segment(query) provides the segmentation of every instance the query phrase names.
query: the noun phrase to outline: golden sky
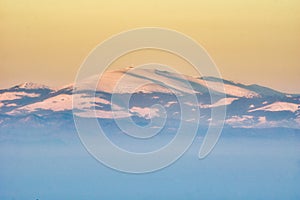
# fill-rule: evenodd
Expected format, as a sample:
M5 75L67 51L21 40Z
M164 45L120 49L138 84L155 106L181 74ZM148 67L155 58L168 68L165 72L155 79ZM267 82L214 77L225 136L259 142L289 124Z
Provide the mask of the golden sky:
M207 50L218 66L224 78L248 84L255 83L274 88L282 91L300 93L300 0L262 0L258 1L248 0L231 0L205 1L197 0L193 1L161 0L144 1L138 0L103 1L99 0L79 0L75 1L47 0L42 1L36 0L0 0L0 89L25 81L31 81L46 84L52 86L60 86L74 81L77 70L90 51L98 44L114 34L134 28L152 26L173 29L192 37L197 41Z

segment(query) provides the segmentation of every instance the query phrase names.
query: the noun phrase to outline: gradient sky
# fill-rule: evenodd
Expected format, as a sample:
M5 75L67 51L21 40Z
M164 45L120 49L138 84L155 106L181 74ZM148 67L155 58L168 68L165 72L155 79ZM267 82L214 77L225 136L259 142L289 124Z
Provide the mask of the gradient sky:
M190 1L162 0L142 1L138 0L114 1L91 1L85 0L71 1L49 0L40 1L36 0L0 0L0 89L26 81L31 81L46 84L52 86L59 86L73 82L77 71L83 60L96 45L110 36L129 29L146 26L165 27L179 31L195 39L207 50L218 66L224 78L248 84L255 83L263 85L287 92L300 93L300 0L294 0L266 0L256 1L248 0Z

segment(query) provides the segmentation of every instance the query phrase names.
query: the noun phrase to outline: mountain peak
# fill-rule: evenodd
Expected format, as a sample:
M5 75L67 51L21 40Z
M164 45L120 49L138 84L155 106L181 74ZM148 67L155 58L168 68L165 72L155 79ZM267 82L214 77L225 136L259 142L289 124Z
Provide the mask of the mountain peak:
M30 82L25 82L23 83L22 83L14 87L14 88L25 89L50 89L48 86L41 84Z

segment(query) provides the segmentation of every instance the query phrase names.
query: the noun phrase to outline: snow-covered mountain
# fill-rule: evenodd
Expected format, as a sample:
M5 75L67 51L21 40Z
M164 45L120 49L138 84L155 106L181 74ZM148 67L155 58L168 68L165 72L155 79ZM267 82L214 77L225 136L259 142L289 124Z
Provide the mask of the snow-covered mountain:
M127 68L122 70L110 71L105 73L100 80L96 90L95 96L88 90L80 90L80 88L75 88L77 92L73 94L73 84L68 85L58 89L52 89L46 86L33 83L25 83L9 88L0 90L0 127L31 126L38 127L46 126L50 124L57 127L64 126L68 123L72 124L72 109L75 107L77 115L81 117L95 117L102 119L110 120L114 118L123 118L132 117L137 123L149 121L151 117L161 117L165 116L160 110L152 105L159 104L164 108L168 119L173 120L180 120L180 108L183 106L191 108L191 114L196 106L200 109L200 125L207 126L210 121L211 109L226 106L227 112L225 122L226 126L249 128L280 127L300 128L300 95L282 93L268 88L257 85L246 85L212 77L203 77L181 76L168 71L164 71L155 69L140 69L131 71ZM198 105L191 105L189 102L184 102L184 106L180 104L176 95L182 97L192 95L196 95L198 99ZM89 84L99 77L90 77L84 81L85 88L89 88ZM129 109L125 109L126 107L122 99L126 99L130 94ZM72 105L73 95L82 100L75 105ZM111 101L112 94L118 97L118 101L113 103ZM215 96L214 102L211 102L210 94ZM189 82L192 88L186 86L185 79ZM219 89L222 83L224 83L224 90ZM192 123L194 119L190 118L185 120ZM119 82L126 74L126 77L121 84ZM136 88L141 83L142 87ZM143 85L146 81L147 85ZM94 112L91 108L95 108Z

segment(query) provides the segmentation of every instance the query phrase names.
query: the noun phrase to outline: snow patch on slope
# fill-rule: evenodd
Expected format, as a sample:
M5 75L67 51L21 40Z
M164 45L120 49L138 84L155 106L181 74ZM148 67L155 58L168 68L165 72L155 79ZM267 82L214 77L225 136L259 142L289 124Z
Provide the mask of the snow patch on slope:
M50 110L56 112L56 111L60 111L71 110L72 108L72 95L66 94L59 94L61 95L54 96L44 100L40 102L38 102L21 107L7 113L7 114L14 115L27 113L34 112L40 110ZM106 100L99 97L95 97L95 98L81 94L80 93L79 97L81 101L79 101L78 105L73 106L77 109L85 109L90 108L97 105L96 104L96 103L105 104L110 104L110 102Z
M14 103L10 103L5 105L7 107L14 107L18 106L18 105Z
M266 111L287 111L296 112L299 108L299 104L292 103L286 102L277 102L273 103L269 105L264 106L256 109L249 110L248 112L261 111L259 110Z
M16 109L7 113L7 114L14 115L26 113L28 113L40 110L49 110L56 111L71 110L72 106L71 101L71 95L62 94L52 97L48 98L43 101L27 105Z
M41 95L36 93L19 92L6 92L1 94L0 95L0 101L14 100L18 99L22 99L24 97L38 97Z
M200 79L198 79L192 78L194 79L190 79L190 81L195 82L204 86L212 90L220 93L224 93L231 96L240 97L244 97L249 98L258 97L261 96L257 93L250 90L245 89L237 86L225 83L223 83L224 89L222 86L222 82L218 82Z
M249 115L244 115L240 116L236 115L230 118L225 120L225 123L232 126L233 127L239 127L248 128L252 126L254 122L254 117Z
M122 111L114 111L114 114L112 111L96 110L84 110L81 112L77 112L75 115L79 117L90 118L98 118L109 119L113 119L129 117L131 116L128 112Z
M151 108L145 107L146 108L136 107L137 106L130 108L130 113L132 113L137 114L137 115L146 119L150 119L154 117L159 117L159 109L155 108Z
M234 101L238 99L239 98L223 98L221 99L216 102L212 104L202 104L201 103L200 108L212 108L214 107L225 106L230 104Z

